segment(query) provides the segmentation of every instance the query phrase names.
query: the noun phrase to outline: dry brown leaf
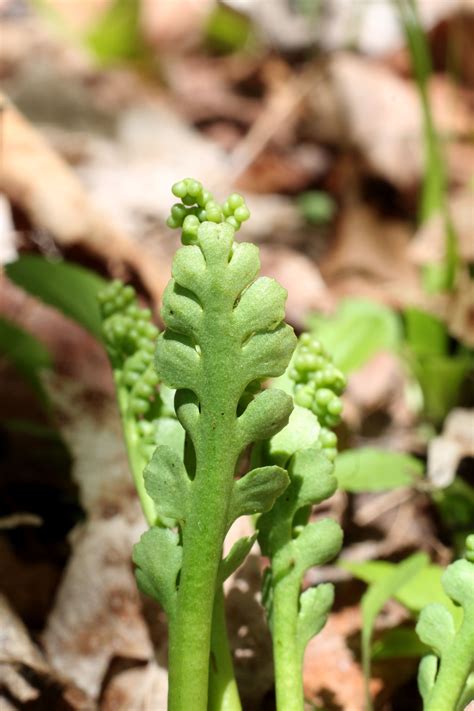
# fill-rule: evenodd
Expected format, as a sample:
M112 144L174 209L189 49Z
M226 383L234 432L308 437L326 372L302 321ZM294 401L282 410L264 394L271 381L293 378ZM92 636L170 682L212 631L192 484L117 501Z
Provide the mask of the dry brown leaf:
M262 152L269 142L283 132L286 137L293 132L295 123L301 114L304 99L311 89L312 83L311 75L307 73L295 76L289 73L288 67L279 61L269 65L267 72L271 78L270 87L264 103L263 109L247 134L237 146L230 157L230 170L232 183L241 179L245 180L244 174Z
M310 143L291 146L284 150L279 150L269 146L265 147L240 176L236 182L236 187L241 190L259 193L268 193L289 192L293 194L303 191L326 172L329 162L328 154L321 148Z
M54 669L93 697L97 698L111 660L117 656L135 660L147 661L153 657L153 650L146 626L141 613L141 605L131 565L132 545L137 541L145 526L132 526L123 516L117 515L110 519L101 521L91 521L75 531L71 541L74 550L66 569L56 601L42 636L46 657Z
M463 343L474 348L474 281L466 268L461 273L458 281L456 290L448 303L446 320L450 333L457 338Z
M334 301L313 261L303 254L289 248L281 246L271 246L264 244L260 249L262 268L262 274L273 277L288 290L288 298L286 306L287 318L291 323L300 328L304 327L307 317L311 311L326 312L334 307Z
M167 695L168 687L167 672L152 661L147 666L127 670L116 675L107 686L100 705L101 711L167 711Z
M353 204L344 210L340 218L333 247L321 261L321 271L328 284L340 295L361 292L350 288L354 276L359 290L361 282L365 282L381 300L394 304L412 302L418 298L420 290L417 268L408 260L407 252L411 236L410 228L403 221L383 219L370 207L362 204Z
M307 129L316 139L320 138L354 146L362 155L370 171L388 181L401 190L410 189L422 179L424 165L423 144L423 125L420 99L414 83L398 76L382 64L349 53L337 53L329 63L327 76L316 73L315 85L308 102L309 112ZM472 131L474 118L466 102L447 79L437 77L431 87L433 109L436 123L442 133L468 137Z
M52 236L61 248L81 247L104 260L114 272L120 274L131 270L139 275L150 294L158 301L166 282L158 263L151 257L135 249L133 243L108 219L94 206L78 179L38 133L5 98L0 96L4 108L0 117L2 131L2 160L0 166L0 188L14 205L25 212L34 228L44 230Z
M398 443L397 449L402 449L402 443L410 449L417 437L411 428L416 420L416 413L410 408L406 398L407 373L399 357L390 352L380 352L371 359L349 377L344 399L344 421L355 431L359 430L367 418L374 413L379 413L381 417L381 423L384 423L383 412L390 416L390 422L385 426L383 435L386 445L389 439L393 444Z
M85 3L71 2L64 2L64 0L48 0L54 11L58 14L69 27L74 28L74 31L79 33L84 32L95 22L99 20L102 14L111 4L112 0L89 0Z
M141 0L141 26L146 39L161 52L179 52L199 42L202 37L202 26L212 10L215 6L215 0L159 0Z
M465 262L474 263L474 191L470 189L464 189L455 193L449 198L448 205L449 214L457 237L460 258ZM437 214L424 223L417 232L409 250L410 257L419 266L443 261L445 248L445 236L446 232L444 216Z
M114 398L92 388L83 382L48 373L43 380L53 406L59 429L74 458L72 477L79 487L79 499L90 520L109 518L119 513L123 514L133 523L142 521L142 516L131 477L116 403Z
M60 430L73 455L72 479L78 483L80 500L88 515L87 523L75 529L71 537L72 552L52 611L43 634L43 641L47 657L54 669L70 679L94 698L98 695L111 660L116 656L146 661L153 657L152 645L141 611L141 604L131 565L132 546L139 538L145 527L129 471L117 409L113 399L78 382L51 374L44 382L54 407Z
M304 664L304 685L306 698L313 703L324 708L344 709L344 711L359 711L366 707L364 679L358 655L352 650L360 638L361 618L360 606L351 606L332 613L322 631L311 640L306 650ZM392 698L394 689L413 677L417 664L410 660L405 663L399 660L395 670L392 662L373 665L372 674L369 687L372 698L376 697L382 703ZM407 618L407 613L398 603L389 602L378 620L377 629L391 628L398 625Z
M339 612L331 614L326 625L318 635L310 641L306 649L304 664L304 686L306 698L319 706L325 707L330 703L338 705L346 711L359 711L364 707L365 699L363 674L354 654L348 647L346 641L347 637L355 634L359 631L361 623L359 607L348 607ZM380 682L372 682L372 688L374 692L380 689Z
M6 599L0 594L0 616L2 633L0 636L0 664L24 664L37 671L43 673L47 673L48 667L39 651L33 644L24 625L14 613Z
M76 688L68 685L59 677L55 676L40 652L31 640L25 626L15 614L4 596L0 594L0 710L7 711L24 707L29 703L36 702L39 708L52 708L52 703L60 703L59 698L66 702L68 709L79 711L93 711L94 707L90 699ZM6 690L7 696L3 695Z
M444 488L450 485L454 479L460 461L465 457L474 457L474 410L457 408L448 415L443 426L443 432L429 442L428 449L427 475L432 484L439 488Z
M262 109L260 100L235 91L233 86L235 79L241 80L247 76L241 76L242 66L238 76L234 78L233 66L226 62L224 58L197 56L180 56L163 57L165 75L172 89L172 98L180 114L186 116L194 123L198 121L225 119L236 122L240 125L250 125L257 119Z

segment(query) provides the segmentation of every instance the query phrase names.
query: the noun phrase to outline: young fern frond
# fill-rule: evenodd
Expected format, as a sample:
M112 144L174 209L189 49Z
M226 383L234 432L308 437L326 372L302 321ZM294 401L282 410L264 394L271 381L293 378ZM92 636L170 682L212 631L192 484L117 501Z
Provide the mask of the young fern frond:
M466 539L466 559L456 561L448 566L442 577L443 588L451 599L463 608L463 621L457 630L452 615L444 605L439 603L428 604L422 611L415 629L422 642L432 648L434 653L424 657L420 664L418 676L418 686L423 699L424 711L462 711L474 697L473 689L468 687L470 674L474 673L474 533Z
M255 469L236 481L235 476L240 455L249 444L277 433L287 422L293 406L292 397L276 390L252 394L256 381L284 373L296 343L292 329L283 322L286 291L271 279L257 277L259 269L258 250L254 245L234 242L234 231L249 214L241 196L234 195L220 208L198 182L188 179L175 185L172 190L184 203L173 207L169 225L183 227L183 246L174 257L171 280L164 294L162 316L167 328L158 338L155 363L159 377L168 387L176 389L175 406L177 416L187 435L184 461L166 446L157 447L145 474L146 491L153 500L160 520L173 520L173 529L151 528L135 548L138 582L142 590L160 600L169 618L169 709L206 711L208 699L208 671L214 601L217 587L242 561L253 542L251 538L238 542L225 561L221 561L224 537L233 521L241 515L267 512L288 484L287 472L276 464Z
M302 711L304 704L302 678L302 667L304 651L307 644L324 626L333 601L334 593L332 584L322 584L300 593L304 575L310 567L326 563L339 552L342 542L342 531L338 524L329 518L313 523L308 523L312 505L327 499L335 492L337 484L333 472L333 461L336 455L337 437L328 429L338 424L342 407L339 397L345 385L345 377L332 364L320 343L308 334L303 334L289 369L289 376L295 383L295 400L297 404L287 427L272 438L260 452L261 462L276 462L288 468L290 483L271 510L260 517L258 523L258 538L263 554L269 557L271 566L266 570L263 589L263 598L272 632L275 668L277 707L286 711Z

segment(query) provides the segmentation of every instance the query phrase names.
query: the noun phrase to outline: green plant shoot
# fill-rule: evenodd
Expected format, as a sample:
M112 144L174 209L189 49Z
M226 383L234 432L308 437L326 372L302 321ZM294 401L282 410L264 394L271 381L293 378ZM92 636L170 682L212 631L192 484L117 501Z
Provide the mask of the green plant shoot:
M466 547L466 559L458 560L448 566L442 577L443 588L448 596L463 609L462 621L458 629L449 610L442 603L431 603L422 610L416 628L420 640L433 649L434 653L423 657L419 667L418 684L424 703L424 711L462 711L474 697L474 686L470 684L469 678L474 668L474 534L467 536Z
M297 341L291 328L283 322L286 291L270 278L256 278L259 270L258 250L254 245L234 242L234 233L249 214L242 197L235 193L220 207L196 180L187 179L173 186L173 193L182 200L172 208L169 226L182 228L183 245L174 258L171 280L164 294L162 316L167 329L158 337L155 364L159 379L175 391L175 410L186 436L183 458L167 445L157 447L146 469L143 486L155 506L156 522L135 547L138 586L161 603L169 620L169 710L174 711L206 711L208 702L208 676L213 608L216 592L225 578L240 564L253 543L253 538L240 540L222 561L223 540L232 522L242 515L266 512L288 485L288 474L277 464L254 469L239 479L235 479L241 453L253 442L271 437L287 423L293 404L290 395L275 389L256 393L255 383L284 373Z
M304 703L302 675L303 656L306 644L323 628L333 602L334 592L332 584L322 584L300 593L304 574L311 567L326 563L339 552L342 542L342 530L336 522L328 518L312 523L308 522L312 505L329 497L335 492L337 484L333 471L333 461L337 452L337 436L330 430L339 423L342 406L339 396L345 385L345 377L332 363L320 342L308 334L302 334L288 373L294 384L296 406L287 427L273 437L261 451L260 455L264 463L277 463L288 468L290 484L271 510L260 517L258 522L259 540L263 554L269 557L271 563L264 578L263 597L272 633L275 669L277 708L287 711L303 711Z

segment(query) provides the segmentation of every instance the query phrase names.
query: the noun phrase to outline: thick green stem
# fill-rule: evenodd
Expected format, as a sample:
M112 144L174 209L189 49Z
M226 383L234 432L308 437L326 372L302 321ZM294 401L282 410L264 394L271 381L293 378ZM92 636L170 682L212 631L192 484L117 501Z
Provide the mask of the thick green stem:
M442 656L439 670L434 688L429 698L425 711L456 711L460 699L472 668L472 651L474 647L474 611L470 610L470 620L466 613L462 625L450 647Z
M216 592L212 625L211 646L211 656L209 670L209 690L208 711L242 711L237 685L235 679L232 658L229 647L225 618L224 595L221 586Z
M233 437L235 417L224 403L219 407L223 394L212 393L212 386L210 396L213 400L213 407L206 408L206 402L202 403L200 425L205 435L202 439L202 449L197 451L197 466L195 478L193 482L189 513L183 533L183 560L178 591L176 625L170 637L169 711L207 711L210 649L212 621L217 575L222 553L222 547L227 528L227 506L231 495L236 456L234 448L223 445Z
M273 591L272 626L273 650L274 657L276 698L278 711L304 711L304 696L302 674L302 654L297 639L298 604L300 589L300 578L290 572L278 579L278 561L276 557L273 566L276 580Z

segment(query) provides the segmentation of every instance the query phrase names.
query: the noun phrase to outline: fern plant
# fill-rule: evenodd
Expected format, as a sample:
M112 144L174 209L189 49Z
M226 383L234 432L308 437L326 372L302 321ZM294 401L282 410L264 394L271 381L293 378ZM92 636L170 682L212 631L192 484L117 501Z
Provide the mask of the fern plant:
M148 311L139 308L134 290L115 281L100 294L104 336L114 372L125 437L137 490L150 528L135 547L133 555L139 588L162 604L169 622L169 711L241 711L226 634L222 586L225 579L243 562L258 534L240 539L223 559L223 543L230 526L239 516L259 514L258 535L264 553L272 560L266 578L265 599L274 638L278 705L286 711L303 708L301 669L304 645L324 624L333 596L332 585L321 585L300 595L302 578L308 567L327 561L339 551L342 533L331 519L308 525L311 505L331 495L335 489L332 465L338 440L331 430L339 420L344 379L317 341L305 334L287 372L297 341L292 329L284 321L286 292L275 280L259 276L258 250L253 244L235 242L234 235L250 214L241 195L233 194L220 206L196 180L186 179L173 186L173 192L181 201L172 207L168 226L181 229L183 246L175 255L171 280L164 293L161 315L167 329L159 334ZM283 376L291 387L262 389L262 381ZM243 453L250 450L251 470L242 475Z
M242 560L252 544L253 538L239 541L226 559L222 560L223 540L232 522L241 515L259 513L269 509L288 484L287 471L276 465L257 468L236 480L240 456L253 441L270 437L285 425L293 406L291 397L278 390L256 392L255 384L284 372L297 341L291 328L283 322L286 291L272 279L256 278L259 270L258 250L254 245L234 242L234 233L249 214L242 198L234 193L221 208L197 181L188 179L173 186L173 193L182 200L172 208L169 226L182 228L183 247L176 253L172 271L173 277L164 293L162 315L167 329L158 338L155 360L157 375L164 384L176 390L174 411L185 432L184 457L165 444L157 447L144 473L144 487L157 515L133 552L139 587L161 603L169 620L169 709L206 709L208 701L208 676L213 611L216 591L222 582Z
M335 492L337 484L333 471L333 463L337 450L337 438L332 429L339 423L342 404L339 397L345 385L344 375L336 368L320 342L309 334L302 334L289 371L289 377L294 383L295 409L286 428L274 436L261 451L261 460L267 464L277 463L288 469L290 483L271 510L261 516L258 521L259 541L262 551L271 560L264 577L263 597L272 633L275 670L277 706L286 711L303 711L304 701L302 674L303 657L306 645L324 626L334 598L333 584L325 583L301 592L304 574L311 567L324 564L336 556L342 546L342 530L336 522L328 518L309 523L312 506L328 498Z
M463 619L457 630L450 611L441 603L431 603L422 610L416 628L420 640L433 649L433 653L424 657L420 664L418 678L419 689L424 703L424 711L462 711L474 697L474 534L470 534L466 542L466 559L458 560L448 566L442 577L442 581L445 592L453 601L462 607Z

